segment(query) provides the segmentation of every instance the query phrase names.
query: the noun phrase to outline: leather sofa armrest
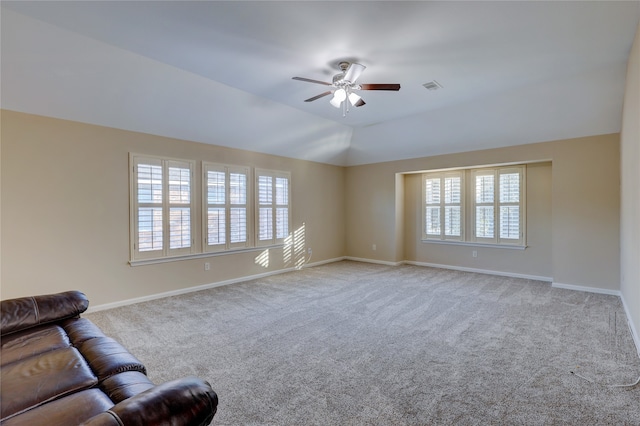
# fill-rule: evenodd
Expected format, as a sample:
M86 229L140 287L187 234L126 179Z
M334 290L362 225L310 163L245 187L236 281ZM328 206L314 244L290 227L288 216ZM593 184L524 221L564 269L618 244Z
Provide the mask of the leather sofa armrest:
M4 300L0 302L1 319L0 332L3 335L22 330L35 326L49 323L78 316L88 308L89 302L86 296L82 293L78 291L69 291L61 293Z
M205 426L210 424L217 410L218 397L206 381L193 377L189 377L163 383L117 404L107 411L93 417L82 425L87 426L145 426L149 425L196 426Z

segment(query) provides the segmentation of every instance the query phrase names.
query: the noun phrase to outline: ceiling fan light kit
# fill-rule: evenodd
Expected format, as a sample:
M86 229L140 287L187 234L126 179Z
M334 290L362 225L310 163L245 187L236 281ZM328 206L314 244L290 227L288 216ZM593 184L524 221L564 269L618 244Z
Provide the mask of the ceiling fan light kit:
M300 77L292 77L296 80L325 85L332 86L334 90L325 92L305 100L305 102L311 102L328 95L333 94L330 104L337 108L342 108L344 118L349 111L349 104L357 108L366 104L362 98L352 90L375 90L400 91L400 84L356 84L356 81L366 68L365 66L357 63L341 62L339 65L341 72L333 76L332 83Z

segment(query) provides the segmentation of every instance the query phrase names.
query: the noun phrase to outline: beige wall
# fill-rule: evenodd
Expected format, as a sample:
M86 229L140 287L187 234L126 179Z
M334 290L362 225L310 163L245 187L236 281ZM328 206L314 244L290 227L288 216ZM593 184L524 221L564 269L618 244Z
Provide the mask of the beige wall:
M129 266L129 207L128 152L243 165L262 168L292 171L292 208L293 230L305 226L305 248L313 248L313 262L345 256L344 169L339 167L166 138L150 135L2 110L1 125L2 242L1 298L5 298L75 289L86 292L93 306L275 271L294 265L284 263L282 249L269 250L269 267L256 264L255 259L263 250L257 251L133 267ZM211 263L211 271L204 271L204 261Z
M628 63L621 138L621 269L621 290L632 324L638 349L640 352L640 26L639 24Z
M406 259L422 262L553 278L554 283L610 290L619 290L619 172L619 134L606 135L415 159L351 167L347 169L346 178L347 234L347 252L349 256L393 262ZM418 216L420 190L417 178L406 175L403 194L396 195L396 174L443 168L517 162L536 162L547 161L546 165L531 166L527 185L534 200L528 200L528 243L532 246L525 251L480 248L476 260L471 257L471 248L463 246L447 246L421 243ZM404 212L397 210L397 198L403 198ZM404 221L403 235L399 235L397 221ZM398 248L398 241L403 241L403 253ZM376 244L376 250L372 251L372 244Z
M352 257L389 262L403 261L403 254L398 252L401 246L401 230L397 223L400 202L396 202L396 172L395 163L380 163L378 164L350 167L346 171L346 203L347 207L346 224L346 252Z
M2 242L1 297L5 298L77 288L89 294L93 306L280 270L291 265L284 264L282 250L270 250L270 265L266 268L254 262L260 251L134 267L129 266L128 152L291 170L293 182L292 209L294 230L305 224L305 247L313 247L313 262L347 256L390 262L407 260L552 278L556 283L612 290L620 289L620 195L619 191L620 159L619 135L615 134L344 168L125 131L2 110L1 168ZM443 168L514 162L542 162L528 166L528 249L523 251L480 248L478 258L472 258L470 247L420 243L418 178L404 173ZM626 285L627 303L636 310L637 286ZM204 261L211 262L211 271L204 271ZM637 171L636 163L625 171Z

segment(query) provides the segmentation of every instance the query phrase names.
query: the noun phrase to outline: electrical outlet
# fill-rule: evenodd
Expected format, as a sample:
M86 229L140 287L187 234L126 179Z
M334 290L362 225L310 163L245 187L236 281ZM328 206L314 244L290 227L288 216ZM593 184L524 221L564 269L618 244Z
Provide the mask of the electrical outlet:
M312 254L312 248L309 247L307 251L310 257Z
M205 262L204 266L204 270L207 271L211 270L210 269L210 264L209 262Z
M375 251L377 250L377 245L375 244L372 245L372 250Z
M475 258L477 258L478 255L477 250L473 250L472 252L472 256Z

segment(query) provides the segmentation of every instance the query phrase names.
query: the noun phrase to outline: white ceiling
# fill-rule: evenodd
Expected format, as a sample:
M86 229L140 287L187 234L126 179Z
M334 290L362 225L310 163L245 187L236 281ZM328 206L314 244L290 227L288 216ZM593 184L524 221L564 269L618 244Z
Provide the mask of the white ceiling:
M18 2L2 0L1 108L339 165L352 165L615 132L620 131L626 64L640 16L640 1L504 2L296 1L263 1ZM328 103L330 96L307 104L303 100L325 91L328 87L290 79L295 75L330 82L340 59L352 59L366 66L359 83L401 83L400 92L360 91L367 105L352 109L346 117ZM429 92L421 84L436 79L444 88Z

